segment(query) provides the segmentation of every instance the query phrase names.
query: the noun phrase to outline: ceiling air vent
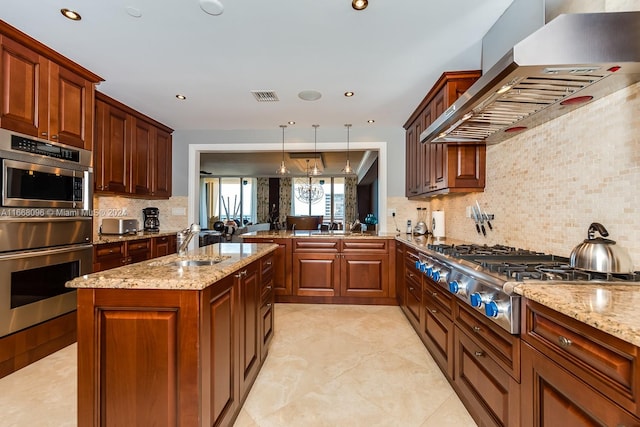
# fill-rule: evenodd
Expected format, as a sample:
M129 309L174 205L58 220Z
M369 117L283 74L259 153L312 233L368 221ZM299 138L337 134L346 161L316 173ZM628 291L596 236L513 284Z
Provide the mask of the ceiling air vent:
M251 92L255 98L258 102L272 102L279 101L279 100L275 92L276 91L258 90L252 90Z

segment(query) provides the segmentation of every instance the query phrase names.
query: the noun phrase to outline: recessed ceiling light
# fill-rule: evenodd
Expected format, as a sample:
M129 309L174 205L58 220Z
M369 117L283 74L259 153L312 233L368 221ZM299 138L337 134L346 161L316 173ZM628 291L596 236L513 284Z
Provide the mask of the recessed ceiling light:
M177 94L176 97L177 99L182 100L186 100L186 96L181 94Z
M200 6L203 11L207 14L217 16L222 14L224 10L224 5L218 0L200 0Z
M81 20L81 18L80 14L75 11L65 8L64 8L59 11L65 16L65 17L71 20L77 21Z
M352 5L353 9L358 10L364 10L368 5L368 0L353 0L352 3Z
M288 124L291 125L295 125L296 122L294 121L288 121Z
M371 124L375 122L375 120L371 119L367 120L367 122Z
M354 92L350 91L348 91L344 93L345 98L346 97L350 97L354 96Z
M125 8L127 14L132 17L136 18L140 18L142 15L141 11L135 7L129 6Z
M321 98L322 94L320 92L313 90L304 90L299 93L298 96L300 99L308 101L315 101Z

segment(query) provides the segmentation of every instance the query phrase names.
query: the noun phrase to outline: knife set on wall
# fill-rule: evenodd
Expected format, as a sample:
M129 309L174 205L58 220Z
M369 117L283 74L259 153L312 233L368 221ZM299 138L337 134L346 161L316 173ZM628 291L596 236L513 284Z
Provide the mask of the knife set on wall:
M487 234L487 229L485 226L485 221L490 231L494 229L490 221L493 220L494 216L493 214L487 214L487 212L481 209L478 201L476 200L476 206L470 206L470 214L472 219L474 220L477 233L486 236Z

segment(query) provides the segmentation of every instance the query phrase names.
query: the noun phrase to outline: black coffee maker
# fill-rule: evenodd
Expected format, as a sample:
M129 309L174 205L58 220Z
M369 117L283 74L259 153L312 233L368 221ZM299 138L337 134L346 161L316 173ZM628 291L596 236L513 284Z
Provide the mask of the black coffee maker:
M144 219L143 223L145 232L159 232L159 224L160 226L159 217L159 209L154 207L147 207L142 210Z

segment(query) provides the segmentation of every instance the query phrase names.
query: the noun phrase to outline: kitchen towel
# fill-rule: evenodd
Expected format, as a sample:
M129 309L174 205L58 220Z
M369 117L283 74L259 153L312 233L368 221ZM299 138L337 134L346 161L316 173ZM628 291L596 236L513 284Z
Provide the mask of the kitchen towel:
M445 222L444 211L432 211L432 233L435 238L445 238Z

